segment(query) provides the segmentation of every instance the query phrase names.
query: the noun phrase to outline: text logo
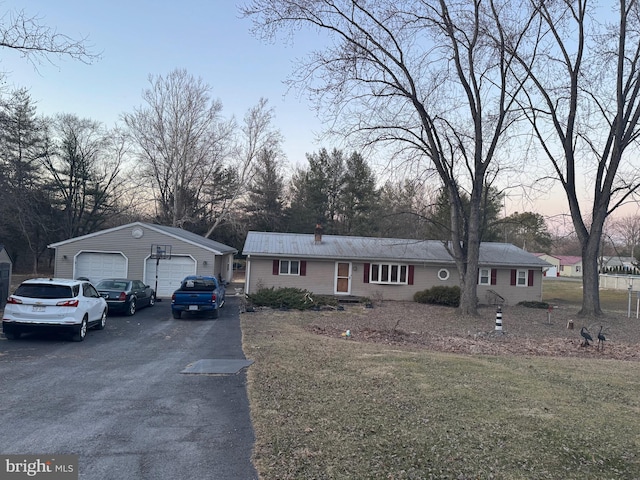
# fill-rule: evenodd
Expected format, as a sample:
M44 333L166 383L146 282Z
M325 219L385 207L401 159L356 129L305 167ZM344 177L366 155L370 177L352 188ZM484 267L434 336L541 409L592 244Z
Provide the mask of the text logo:
M0 480L40 479L53 480L78 480L78 455L0 455Z

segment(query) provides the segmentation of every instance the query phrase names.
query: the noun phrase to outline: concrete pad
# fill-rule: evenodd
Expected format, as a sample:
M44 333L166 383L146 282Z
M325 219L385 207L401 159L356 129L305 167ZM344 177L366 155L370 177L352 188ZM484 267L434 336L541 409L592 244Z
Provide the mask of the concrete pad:
M188 374L236 374L243 368L250 366L253 362L252 360L234 359L202 359L188 365L181 373Z

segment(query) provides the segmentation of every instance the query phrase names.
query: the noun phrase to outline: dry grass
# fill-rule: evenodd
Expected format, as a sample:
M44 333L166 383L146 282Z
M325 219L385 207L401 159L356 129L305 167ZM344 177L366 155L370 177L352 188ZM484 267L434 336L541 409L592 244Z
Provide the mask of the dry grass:
M256 436L255 463L262 478L295 479L313 478L458 479L571 479L640 478L640 398L640 363L637 356L640 320L626 318L626 312L609 313L603 321L611 336L603 351L580 347L578 306L559 297L550 319L545 311L505 307L503 317L504 334L495 334L495 309L483 309L480 318L457 318L454 310L388 302L371 310L354 306L344 311L300 312L261 311L241 316L245 354L255 361L248 374L250 400ZM566 330L566 320L574 319L576 329ZM352 333L351 339L341 336L348 328ZM601 322L590 320L595 328ZM631 361L616 358L627 355Z

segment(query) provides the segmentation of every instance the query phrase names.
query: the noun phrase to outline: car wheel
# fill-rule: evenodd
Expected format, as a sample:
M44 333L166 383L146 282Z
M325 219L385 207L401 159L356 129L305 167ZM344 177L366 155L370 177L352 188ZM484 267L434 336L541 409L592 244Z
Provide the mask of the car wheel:
M86 314L76 332L72 337L72 341L80 342L84 340L86 336L88 327L88 320Z
M96 326L97 331L98 330L102 330L105 328L106 324L107 314L107 310L105 309L102 314L100 321Z
M16 340L20 338L21 334L21 332L17 331L13 331L11 332L4 332L5 337L9 340Z
M135 314L136 310L136 298L134 297L132 297L129 302L126 313L129 316L131 316Z
M149 306L151 307L155 305L155 294L152 294L150 297L149 302Z
M215 319L219 318L219 311L217 307L216 309L212 310L210 316L210 318Z
M177 311L173 311L172 314L174 319L181 319L181 313L183 312Z

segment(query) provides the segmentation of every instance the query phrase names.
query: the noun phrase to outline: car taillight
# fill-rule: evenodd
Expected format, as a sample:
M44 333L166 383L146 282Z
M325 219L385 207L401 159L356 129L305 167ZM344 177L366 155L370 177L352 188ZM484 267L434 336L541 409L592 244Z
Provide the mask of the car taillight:
M7 304L22 304L23 302L15 297L9 296L7 300Z
M214 302L215 302L217 297L216 294L217 293L212 293L211 299L213 303Z
M75 299L71 300L67 300L59 302L56 304L57 306L70 307L76 307L79 305L79 301L78 299Z
M126 299L126 294L125 292L121 292L118 299L120 301L125 301Z

